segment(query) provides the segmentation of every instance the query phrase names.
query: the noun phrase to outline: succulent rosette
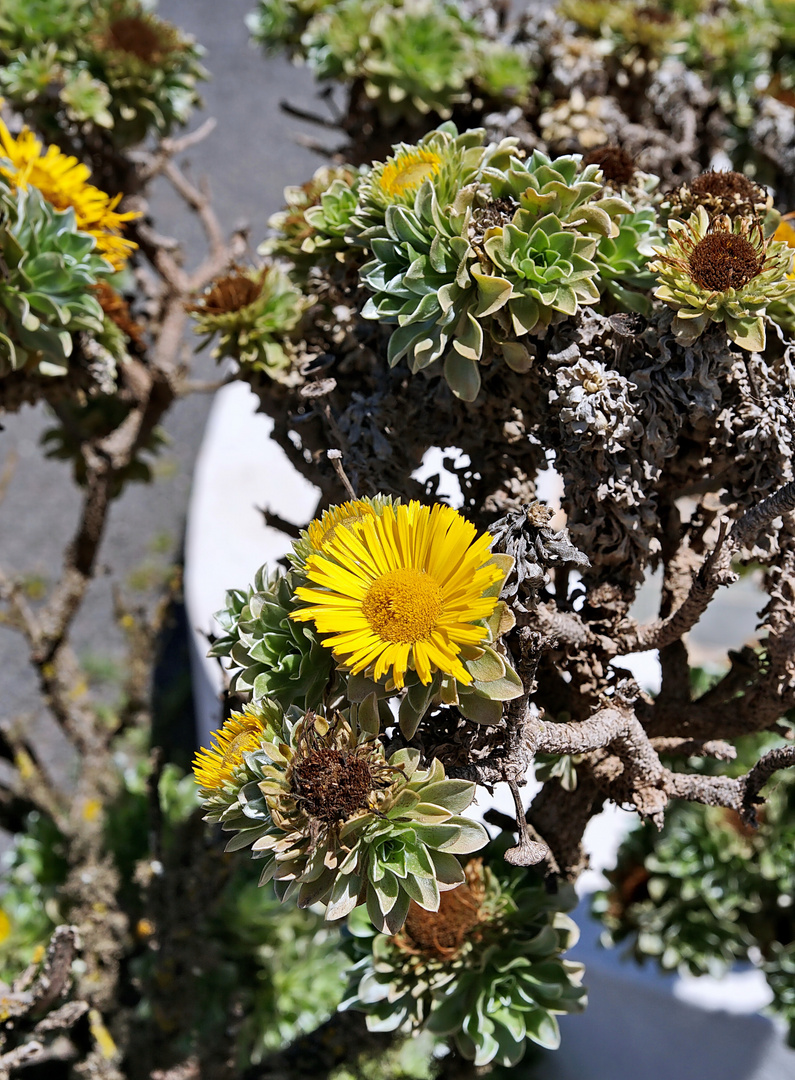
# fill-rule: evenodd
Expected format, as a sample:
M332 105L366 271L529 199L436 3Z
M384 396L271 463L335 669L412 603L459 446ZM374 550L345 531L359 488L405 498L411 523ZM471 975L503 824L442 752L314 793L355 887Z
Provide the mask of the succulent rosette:
M253 749L248 742L242 755L248 781L238 790L236 799L218 813L219 803L208 805L213 818L235 834L227 850L251 846L255 858L265 859L260 883L272 880L281 900L295 898L299 907L323 903L329 920L342 918L362 903L378 929L395 934L404 923L411 901L428 911L438 910L442 893L465 880L457 855L471 853L487 843L484 827L459 815L474 799L475 784L446 778L441 763L434 759L428 769L419 769L420 752L405 748L388 757L373 734L375 711L361 725L366 709L363 705L349 721L340 712L325 718L312 711L297 719L287 714L280 733L267 732ZM197 779L208 791L206 757L198 763ZM243 778L235 771L233 781Z
M283 338L298 325L307 305L306 298L279 266L268 266L260 269L233 267L223 277L216 279L188 310L193 314L196 332L205 338L198 348L204 348L217 337L213 352L215 358L229 357L251 370L264 372L277 381L288 378L291 361Z
M277 232L275 237L264 242L259 249L260 254L271 254L289 258L297 265L315 266L323 254L338 255L350 246L346 238L357 203L357 197L363 172L348 166L330 167L324 166L317 170L310 181L300 186L291 186L285 189L286 208L270 217L268 225Z
M664 234L658 223L656 212L649 206L620 217L618 236L600 238L594 257L598 270L598 285L610 294L620 308L648 314L652 308L648 293L656 283L655 275L649 270L648 265L655 253L654 245L662 242Z
M394 159L373 170L362 190L363 204L391 200L385 208L383 233L376 228L366 234L373 257L360 271L362 283L374 293L362 311L363 317L398 323L388 345L388 361L393 365L405 356L413 373L443 359L445 375L457 397L474 401L480 389L479 360L495 344L508 363L512 362L517 337L543 330L550 322L575 314L581 304L598 300L596 252L597 238L619 235L615 217L632 212L630 204L603 190L597 165L580 170L576 156L552 160L536 151L527 162L511 154L512 143L508 140L482 155L479 164L470 156L460 177L458 191L443 170L443 158L427 144L400 148Z
M89 73L107 86L110 96L108 107L113 119L112 137L117 145L127 146L142 142L151 130L163 137L186 121L192 109L200 101L196 85L208 76L199 61L203 51L192 38L184 34L174 25L157 17L136 0L121 0L99 11L91 33L82 48Z
M276 700L285 708L295 703L304 709L319 705L333 674L333 659L330 651L323 646L313 628L289 618L295 606L295 575L277 570L269 574L267 567L262 567L256 574L253 585L247 592L232 590L226 593L226 606L214 615L223 631L213 644L209 656L229 658L231 676L230 687L235 692L249 694L257 702L266 697Z
M723 323L731 340L745 350L761 350L765 343L765 316L769 305L784 300L795 293L795 282L790 276L794 252L786 243L765 239L760 223L741 217L731 219L725 214L711 220L705 208L700 205L686 222L671 220L667 245L655 249L656 258L648 267L658 275L660 284L653 294L676 311L672 329L682 344L692 344L712 322Z
M97 251L96 238L78 229L73 209L57 210L47 202L35 188L10 190L0 175L0 250L4 271L0 279L0 373L26 368L48 376L65 375L73 349L72 333L81 330L101 335L103 329L103 312L94 290L99 282L112 273L112 267Z
M350 994L342 1007L365 1011L370 1030L415 1033L422 1028L453 1039L459 1052L480 1067L493 1062L512 1067L522 1058L528 1041L553 1049L560 1043L557 1014L582 1011L586 1004L582 965L562 959L562 954L578 940L577 926L563 913L575 906L576 899L572 886L563 886L554 894L547 891L541 875L508 867L498 856L485 863L480 857L470 860L464 868L465 881L452 891L442 893L438 910L431 912L411 903L403 929L389 937L375 933L360 911L354 911L347 922L351 935L348 949L357 962L350 974Z

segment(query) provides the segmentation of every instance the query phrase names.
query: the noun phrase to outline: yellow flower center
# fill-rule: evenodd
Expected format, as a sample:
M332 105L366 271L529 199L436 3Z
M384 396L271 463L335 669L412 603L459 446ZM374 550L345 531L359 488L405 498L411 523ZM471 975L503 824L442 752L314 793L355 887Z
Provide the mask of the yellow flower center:
M362 611L374 632L383 640L391 642L412 643L429 638L437 623L443 607L441 587L429 573L405 566L391 571L382 575L371 584L362 604Z
M427 178L438 173L441 165L441 158L433 152L421 149L417 149L402 153L386 164L378 181L380 188L384 194L391 197L400 196L418 187Z

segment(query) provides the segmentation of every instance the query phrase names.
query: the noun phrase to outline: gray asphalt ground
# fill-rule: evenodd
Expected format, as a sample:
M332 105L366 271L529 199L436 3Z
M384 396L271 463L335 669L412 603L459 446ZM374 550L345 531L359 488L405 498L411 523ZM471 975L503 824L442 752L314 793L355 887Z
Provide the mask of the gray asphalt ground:
M218 216L228 231L242 219L250 223L253 248L264 238L268 217L282 206L284 186L307 180L322 159L295 141L299 133L324 136L333 145L336 136L287 117L278 107L281 100L322 112L310 74L280 58L266 58L249 43L244 18L254 0L161 0L159 13L196 37L206 48L205 64L213 78L201 88L206 107L192 117L188 131L210 116L218 121L215 131L188 154L192 178L207 177ZM134 601L144 602L153 595L152 586L180 552L193 465L212 398L197 394L174 405L163 426L170 442L154 463L156 483L129 485L112 509L100 559L100 570L75 627L74 644L100 678L108 679L107 694L113 696L112 666L124 658L123 641L112 620L112 582L120 583ZM0 563L7 572L29 576L33 587L57 580L63 550L77 523L81 495L72 481L70 464L44 459L39 439L53 423L43 405L6 418L0 437L0 476L6 464L14 470L0 509ZM66 751L47 725L22 643L14 632L0 626L0 717L22 716L52 742L54 768L63 768ZM197 223L165 182L153 190L152 206L157 229L184 242L188 266L203 255L202 235ZM210 380L216 376L215 362L204 352L195 359L194 376Z

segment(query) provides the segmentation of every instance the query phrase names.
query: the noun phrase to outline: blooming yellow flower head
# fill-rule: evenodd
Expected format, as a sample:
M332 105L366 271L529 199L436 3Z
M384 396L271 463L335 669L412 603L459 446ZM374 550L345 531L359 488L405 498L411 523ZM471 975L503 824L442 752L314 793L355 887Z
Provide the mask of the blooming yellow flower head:
M424 180L438 173L442 163L441 157L433 151L420 147L414 147L399 152L395 157L388 159L377 181L382 193L390 199L399 198L417 189Z
M311 522L307 530L308 540L315 552L321 553L325 550L327 543L334 539L338 528L353 526L367 517L376 516L376 509L371 503L365 500L354 500L332 507L328 510L324 511L321 517Z
M795 212L791 212L783 216L773 236L773 240L785 242L790 248L795 249ZM795 263L794 263L787 276L792 279L795 279Z
M258 749L262 740L266 735L266 727L262 719L251 712L233 713L213 735L214 743L209 749L202 748L197 751L193 763L193 769L196 782L207 793L218 793L233 780L236 767L243 763L244 753Z
M26 126L15 138L0 119L0 175L6 178L14 188L26 189L30 186L37 188L45 199L58 210L74 208L77 228L94 236L97 242L97 252L107 258L116 270L121 268L137 245L121 235L122 224L139 216L136 212L117 213L115 209L123 196L111 197L88 182L91 175L89 168L72 156L65 155L54 145L48 146L45 153L42 142Z
M498 600L495 595L485 595L503 574L490 560L490 535L477 536L475 528L453 509L443 505L428 507L413 501L407 505L385 506L381 516L364 516L351 527L338 523L332 536L325 539L322 553L310 556L306 571L309 586L296 589L297 596L308 605L291 612L291 619L314 622L319 633L332 635L323 640L342 664L355 673L368 672L376 681L386 674L397 689L403 686L407 669L412 668L426 685L436 670L450 675L465 685L473 680L462 662L488 636L482 621L490 616Z

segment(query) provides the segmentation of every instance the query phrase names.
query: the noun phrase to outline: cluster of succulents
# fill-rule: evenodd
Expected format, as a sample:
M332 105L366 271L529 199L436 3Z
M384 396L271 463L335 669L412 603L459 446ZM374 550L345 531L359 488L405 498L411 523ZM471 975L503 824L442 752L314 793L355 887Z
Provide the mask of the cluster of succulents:
M565 885L550 894L539 874L510 867L501 860L497 843L482 856L471 859L464 867L465 882L452 891L443 893L438 911L430 912L412 902L403 928L392 936L379 935L358 910L349 915L349 953L357 961L349 976L350 994L342 1006L365 1011L370 1030L413 1033L422 1028L451 1039L461 1054L479 1067L493 1063L511 1067L519 1062L529 1042L554 1050L560 1043L557 1014L581 1012L586 1003L582 965L561 957L577 941L578 928L565 913L577 903L572 886Z
M399 721L404 738L411 739L423 715L436 704L456 704L474 723L497 724L502 714L502 702L520 695L522 686L499 640L514 624L498 594L515 561L509 556L489 552L490 534L477 538L474 528L449 507L402 506L388 497L376 496L330 507L294 542L290 571L260 569L250 590L227 592L226 607L215 615L224 633L213 643L210 655L228 658L231 688L256 702L265 697L304 710L363 702L375 693L376 709L383 722L391 722L388 700L399 702ZM444 575L431 557L434 543L446 549L458 568L454 575ZM402 549L403 530L426 537L426 554L406 554ZM368 564L393 567L384 585ZM415 603L424 605L416 623L411 612ZM401 621L393 611L406 611L406 626ZM372 553L360 564L363 549ZM352 539L358 534L363 548Z
M449 118L454 108L479 97L498 104L526 99L533 73L521 51L488 36L458 5L433 3L428 0L393 0L386 4L371 0L313 0L262 0L247 21L254 39L269 51L286 48L295 59L304 59L319 79L332 79L360 87L364 100L376 108L381 122L391 126L399 120L416 120L428 114Z
M795 785L791 771L776 776L759 816L758 828L746 825L735 811L692 804L678 804L667 816L661 835L645 824L630 834L621 847L615 870L608 872L610 887L594 895L593 910L604 926L603 943L612 947L624 943L636 961L654 960L663 970L720 976L736 962L756 962L764 971L775 997L770 1008L793 1024L791 940L793 933L791 898L795 820ZM755 757L754 750L770 746L770 739L756 737L743 747L739 760L728 771L741 772Z
M271 882L280 900L323 909L327 920L348 919L347 947L355 963L344 1008L365 1011L369 1028L452 1038L459 1052L477 1065L517 1063L529 1042L553 1048L560 1042L555 1015L583 1009L582 966L562 957L577 940L577 929L564 913L577 902L569 885L551 892L540 874L503 863L503 846L493 845L484 858L466 859L487 844L484 826L464 816L476 793L472 781L448 778L441 758L408 743L422 718L458 700L461 713L468 716L467 693L494 694L497 715L473 710L481 724L499 724L503 702L522 691L497 638L514 624L498 595L514 558L489 552L491 536L479 538L460 515L446 507L422 508L381 498L347 502L324 512L294 544L291 570L273 576L261 570L250 593L232 592L220 620L226 633L212 646L215 655L230 658L234 689L248 701L215 734L213 746L199 752L193 766L207 819L231 835L227 851L249 850L262 865L260 883ZM569 547L562 535L549 539L565 558Z
M271 219L277 234L259 250L283 258L291 283L277 264L218 281L203 302L209 310L214 297L233 292L230 285L277 279L282 291L263 289L256 303L216 317L201 311L200 332L245 323L245 347L228 332L216 351L265 370L284 382L312 353L305 336L339 310L327 298L335 281L349 288L353 272L358 273L360 318L392 328L385 354L390 367L405 359L410 372L443 373L454 394L467 402L477 398L485 371L501 362L520 374L531 368L536 342L552 326L575 320L591 305L651 316L661 300L675 311L674 334L686 345L698 339L712 322L722 323L732 341L751 352L763 348L765 322L772 317L786 327L794 294L791 247L770 234L779 219L770 193L745 175L710 171L661 195L658 177L638 171L630 155L617 146L600 147L588 154L551 157L538 150L526 156L512 136L488 143L481 128L460 133L449 121L414 144L397 143L391 156L366 168L321 169L308 184L287 190L288 208ZM270 363L256 359L257 343L278 357ZM264 302L270 317L259 315Z
M477 1064L518 1062L528 1041L552 1047L560 1041L555 1015L583 1008L582 967L561 958L577 937L564 913L575 901L570 887L551 894L540 876L499 864L503 853L490 852L488 861L463 859L487 845L483 826L463 815L475 798L474 782L448 777L441 758L410 743L420 722L451 704L482 725L500 724L503 703L523 692L499 638L514 625L499 595L514 558L491 553L492 535L479 537L461 515L445 506L407 505L382 497L351 501L323 512L294 543L288 573L260 572L252 590L231 592L220 619L224 632L211 651L230 660L234 690L248 702L215 733L213 745L197 753L194 770L207 818L232 835L226 850L249 849L279 898L303 908L320 905L329 921L350 917L351 946L357 961L346 1007L364 1010L372 1030L426 1031L454 1038L459 1051Z
M150 5L134 0L58 0L53 4L35 0L10 0L0 15L0 90L16 108L24 112L46 136L57 140L68 139L86 126L104 131L117 149L143 142L148 134L167 135L174 127L184 123L198 99L196 85L206 75L199 61L201 50L192 39L152 13Z
M112 266L97 252L95 237L78 230L73 209L58 210L48 203L35 188L13 191L0 179L0 206L3 210L0 225L0 249L4 271L0 286L0 374L26 369L47 376L63 375L67 370L74 346L73 334L79 331L102 334L104 326L103 311L94 289L112 273Z

